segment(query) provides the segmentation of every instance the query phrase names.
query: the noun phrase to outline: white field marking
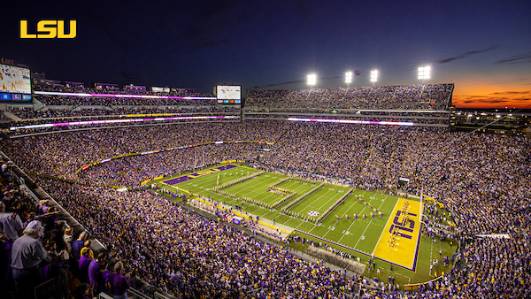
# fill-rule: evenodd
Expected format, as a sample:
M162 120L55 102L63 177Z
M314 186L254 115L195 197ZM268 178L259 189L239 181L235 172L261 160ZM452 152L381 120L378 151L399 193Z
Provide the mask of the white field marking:
M242 174L241 171L236 172L236 171L233 172L229 170L225 171L213 173L193 179L194 183L195 185L195 183L203 185L216 185L212 183L216 180L217 180L217 176L219 173L220 177L220 183L225 183L222 181L226 178L231 178L236 173L240 175ZM244 173L244 175L249 175L245 173Z
M433 259L432 259L433 243L433 238L429 238L431 239L430 248L430 264L429 275L432 276L431 270L432 266Z
M308 223L312 225L313 226L310 232L318 226L315 223L307 221L301 218L295 216L287 215L285 215L291 219L298 221L299 223L295 228L295 229L299 229L299 227L305 223ZM280 217L286 214L280 214L279 217ZM290 226L290 225L285 224L285 225Z
M300 185L296 186L298 187L293 188L292 192L296 194L300 192L300 190L302 190L306 189L306 186ZM270 213L272 213L275 211L270 211L272 212L269 212L263 215L264 218L265 216L266 215ZM282 214L278 216L279 218ZM288 216L291 218L294 218L290 216ZM297 218L295 219L299 219L301 218ZM275 217L273 220L276 219Z
M365 228L361 235L358 239L354 247L355 248L357 248L357 246L362 237L366 238L365 237L365 234L369 226L370 226L374 219L372 216L370 221ZM378 210L380 210L382 206L385 201L386 200L382 200L382 201L379 207L378 206ZM375 217L377 217L376 215Z
M313 208L315 211L321 212L321 209L323 206L330 205L330 201L334 199L332 196L329 196L329 192L330 193L334 191L332 189L328 189L331 191L326 191L325 189L325 193L322 195L313 200L312 203L314 202L318 202L321 198L328 198L328 200L325 200L323 204L322 203L318 209L316 209L313 207L314 206L310 204L304 208L301 212L301 213L306 214L309 210ZM308 199L306 197L306 199L300 202L299 204Z
M229 173L224 173L222 172L221 178L226 178L233 179L231 178ZM205 181L205 184L212 185L212 184L210 183L214 181L214 177L210 178L209 177L209 181ZM247 174L247 173L243 176L248 175L255 172L250 172ZM209 189L211 191L213 191L212 188L206 188ZM225 183L223 180L221 183ZM243 177L242 175L241 177Z
M254 187L249 186L244 188L242 185L242 190L235 193L234 194L238 196L242 193L251 193L254 200L261 201L266 204L270 203L269 202L274 200L274 202L270 204L274 204L283 198L278 195L278 194L267 192L267 190L264 192L256 192L254 191ZM275 183L283 179L280 177L270 177L274 179L270 179L267 181L265 181L266 185L265 187Z
M239 195L243 193L250 193L256 196L260 194L259 192L255 192L253 189L249 190L246 188L241 188L243 189L237 192L231 192L231 194L237 197L241 197ZM313 225L315 228L315 224L312 222L307 221L298 217L294 217L287 215L290 219L298 220L299 224L296 228L298 228L305 223L309 223ZM275 212L273 211L270 212L267 212L261 216L259 215L257 216L261 217L269 219L270 218L264 217L270 213ZM304 186L299 186L301 187L295 188L295 193L299 191L299 189L303 187ZM256 172L254 171L250 171L249 174ZM238 201L238 199L231 199L231 201L234 200ZM274 219L272 219L274 222L275 217ZM282 216L282 213L281 215L278 216ZM281 179L280 176L279 179ZM263 207L258 207L261 208Z
M324 198L328 197L328 200L325 200L323 204L319 206L319 208L315 210L319 212L320 212L323 206L325 206L329 204L330 203L328 201L334 197L330 196L329 198L328 193L333 192L332 188L331 190L330 188L328 192L327 190L322 196L315 199L314 202L319 201L321 198L326 197ZM309 208L311 208L310 206Z
M240 191L236 192L232 192L228 193L231 194L238 198L237 199L237 200L246 201L244 200L243 200L241 196L238 195L241 194L247 194L251 195L246 197L253 199L257 201L262 201L263 203L267 203L263 200L259 200L255 198L260 196L262 194L261 192L257 192L253 190L249 190L244 188Z
M331 231L335 230L335 226L329 226L329 228L326 233L322 236L324 239L324 235L325 236ZM311 233L315 227L309 232ZM326 196L327 193L326 192L324 196ZM329 229L332 227L333 227L333 229ZM321 205L321 207L319 209L323 207Z
M250 188L250 186L244 186L243 184L239 186L230 186L233 187L237 187L237 190L232 191L234 192L228 192L234 195L239 197L242 193L250 193L254 195L259 195L263 192L255 192L254 189L256 188ZM272 179L268 179L263 181L267 184L269 184L275 181L268 182ZM251 178L251 179L245 182L241 182L243 183L247 183L250 181L251 181L256 178L255 176L255 178Z
M351 204L347 210L347 212L343 215L348 214L348 213L354 206L354 204ZM344 232L343 235L350 235L350 230L349 232L350 226L349 229L342 231ZM325 236L331 231L328 231L321 237L325 238ZM349 198L344 199L346 200ZM349 196L350 198L350 195Z
M247 176L255 173L256 172L251 172L247 174L244 174L235 180L240 179ZM241 182L239 182L237 183L230 187L233 187L243 183L246 183L247 181L248 180ZM249 179L250 180L257 178L265 174L262 174L264 173L260 174ZM232 179L227 181L228 182L232 181Z
M346 212L342 215L344 216L345 215L349 215L348 214L350 211L355 205L353 204L351 205L350 205ZM352 194L348 196L345 200L347 200Z
M303 221L303 222L302 222L298 225L296 226L297 230L304 222L312 224L313 226L311 230L310 229L310 233L314 228L315 230L316 225L315 223L307 221L303 219L296 217L295 218L296 220Z
M305 223L309 223L313 225L313 228L309 231L311 231L317 226L315 223L307 221L301 218L288 215L285 216L287 216L291 219L297 220L299 223L295 228L297 229L302 225ZM296 191L293 192L298 193L299 189L300 188L304 186L300 185L302 186L295 188ZM281 214L277 217L280 217L285 214Z
M347 229L347 231L350 231L351 228L357 220L358 219L353 219L353 220ZM361 217L362 212L366 209L368 205L364 205L362 210L360 211L358 216L359 216L360 219ZM343 239L345 235L344 235L336 242L339 243ZM371 199L370 201L372 201Z
M261 197L262 192L256 192L248 187L246 187L236 192L231 192L233 195L241 199L241 194L249 194L249 193L253 195L254 199L256 199L256 197ZM268 211L266 210L267 212L261 215L257 215L264 218L268 218L265 216L267 215L276 211L277 210L270 210ZM281 177L277 177L277 179L284 179ZM267 208L261 207L259 205L259 208L265 209ZM274 182L276 181L271 181ZM276 194L271 194L274 195Z
M298 187L294 189L298 191L296 191L293 193L298 193L299 189L299 187ZM299 213L304 214L305 214L306 211L306 213L309 212L304 210ZM305 200L304 198L303 200L302 200L297 204L295 206L299 205L299 204ZM300 196L304 194L305 193L298 195ZM320 188L316 190L314 191L316 191L320 189ZM307 189L309 190L305 192L307 192L311 189ZM301 187L303 187L302 185ZM306 187L305 185L304 187Z
M309 223L313 225L312 229L310 231L314 229L316 226L316 224L312 222L307 221L301 218L296 218L294 219L298 220L302 222L300 224L296 226L296 230L297 229L304 223Z

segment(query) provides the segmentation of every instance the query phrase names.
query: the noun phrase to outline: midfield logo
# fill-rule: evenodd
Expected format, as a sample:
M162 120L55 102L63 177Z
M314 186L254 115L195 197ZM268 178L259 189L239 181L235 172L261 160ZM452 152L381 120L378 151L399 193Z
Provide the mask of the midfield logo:
M41 20L37 22L37 33L28 33L28 20L20 20L20 38L25 39L74 39L77 35L76 27L77 21L75 20L69 20L69 32L65 32L65 20Z

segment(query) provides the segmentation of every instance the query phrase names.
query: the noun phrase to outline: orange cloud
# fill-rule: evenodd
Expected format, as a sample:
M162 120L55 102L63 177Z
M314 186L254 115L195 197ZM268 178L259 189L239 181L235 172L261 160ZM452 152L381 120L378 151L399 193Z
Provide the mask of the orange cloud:
M482 109L531 109L531 88L522 84L478 84L466 83L462 85L456 84L452 101L453 106L457 108Z

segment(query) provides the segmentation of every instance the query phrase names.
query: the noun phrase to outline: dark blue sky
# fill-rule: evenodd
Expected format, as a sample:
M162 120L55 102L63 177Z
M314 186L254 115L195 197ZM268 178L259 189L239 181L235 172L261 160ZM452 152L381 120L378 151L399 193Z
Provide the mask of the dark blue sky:
M373 67L380 68L382 84L415 82L416 66L422 63L432 63L435 81L454 82L468 88L474 85L519 84L531 90L531 1L452 1L280 1L108 1L99 3L90 1L65 2L55 1L15 1L5 2L1 20L2 43L0 57L11 58L55 79L91 82L96 81L194 87L206 90L218 82L237 83L247 86L262 85L303 79L307 71L315 71L322 77L341 76L346 69L360 70L361 75L356 78L356 84L368 84L368 70ZM71 40L18 40L18 23L21 18L32 20L61 18L78 20L78 38ZM341 85L340 78L328 81L326 85Z

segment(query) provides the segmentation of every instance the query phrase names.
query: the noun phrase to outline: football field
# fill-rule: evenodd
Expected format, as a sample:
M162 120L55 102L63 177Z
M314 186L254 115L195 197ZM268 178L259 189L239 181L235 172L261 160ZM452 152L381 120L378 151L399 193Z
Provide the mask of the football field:
M214 166L198 171L155 180L160 187L176 193L184 193L197 197L208 198L231 207L237 207L253 216L279 226L290 228L289 232L293 235L324 244L354 256L357 261L366 264L369 259L374 261L375 267L366 269L364 274L385 280L392 276L400 284L423 282L434 278L438 272L449 271L448 267L441 265L437 268L429 267L433 262L451 254L456 251L456 245L441 241L434 240L421 234L423 205L418 199L404 198L382 192L359 190L348 186L304 179L275 172L267 172L244 165L229 164Z

